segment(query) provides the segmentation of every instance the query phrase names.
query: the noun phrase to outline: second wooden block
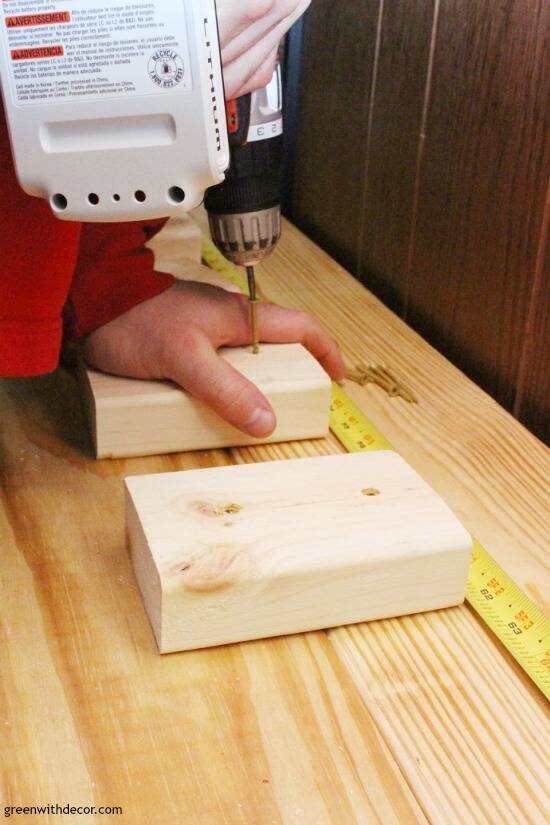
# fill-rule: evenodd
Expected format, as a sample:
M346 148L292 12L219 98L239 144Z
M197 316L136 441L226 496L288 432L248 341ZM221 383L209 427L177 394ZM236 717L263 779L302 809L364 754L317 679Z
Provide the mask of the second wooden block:
M471 546L470 536L438 495L393 451L380 451L221 467L127 478L127 525L134 570L161 653L291 633L457 605L464 597Z

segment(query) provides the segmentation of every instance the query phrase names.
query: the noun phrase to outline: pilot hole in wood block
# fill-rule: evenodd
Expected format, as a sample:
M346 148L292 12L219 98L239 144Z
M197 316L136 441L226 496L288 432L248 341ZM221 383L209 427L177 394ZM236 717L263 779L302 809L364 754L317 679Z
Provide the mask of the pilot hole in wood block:
M255 439L225 422L207 406L170 382L137 380L108 375L81 367L81 379L90 428L97 458L115 458L224 447L322 437L328 433L331 386L329 377L314 357L299 344L262 345L260 353L253 355L249 348L222 349L220 354L259 388L269 400L277 416L277 428L269 438Z
M164 653L323 628L446 607L463 602L472 539L440 497L395 452L385 451L266 462L127 478L127 522L131 556L138 583L160 651Z

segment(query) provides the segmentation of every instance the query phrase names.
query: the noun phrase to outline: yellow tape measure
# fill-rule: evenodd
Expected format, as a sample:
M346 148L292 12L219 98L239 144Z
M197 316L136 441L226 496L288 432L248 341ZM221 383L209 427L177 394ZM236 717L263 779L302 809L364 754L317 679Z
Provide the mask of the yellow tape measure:
M474 538L474 547L470 564L466 592L467 601L548 699L550 699L550 622L514 581L509 577L480 544ZM331 405L330 428L348 452L394 449L383 435L354 403L339 385L334 384ZM208 238L204 238L202 255L206 264L246 292L246 280L239 270L227 261Z

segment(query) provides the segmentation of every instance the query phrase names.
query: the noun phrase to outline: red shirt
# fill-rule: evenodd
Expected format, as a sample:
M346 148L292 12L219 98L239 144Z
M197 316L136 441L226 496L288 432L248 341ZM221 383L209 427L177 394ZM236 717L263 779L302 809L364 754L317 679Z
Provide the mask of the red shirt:
M20 188L15 175L5 120L0 106L0 376L32 376L52 371L57 366L62 336L64 314L67 333L73 336L82 336L101 326L136 305L168 288L174 281L173 276L153 271L154 256L143 244L164 225L164 221L111 224L82 224L57 220L44 200L26 195Z

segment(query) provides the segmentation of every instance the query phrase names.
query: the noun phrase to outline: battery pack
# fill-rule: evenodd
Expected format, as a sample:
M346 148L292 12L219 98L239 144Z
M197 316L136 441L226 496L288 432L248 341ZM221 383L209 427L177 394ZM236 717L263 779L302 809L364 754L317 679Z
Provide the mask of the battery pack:
M3 46L0 64L2 90L17 176L27 194L47 199L58 218L85 221L117 221L147 219L175 215L193 208L201 202L206 189L222 181L229 162L229 154L215 5L213 0L154 0L129 2L102 0L10 1L1 4Z

